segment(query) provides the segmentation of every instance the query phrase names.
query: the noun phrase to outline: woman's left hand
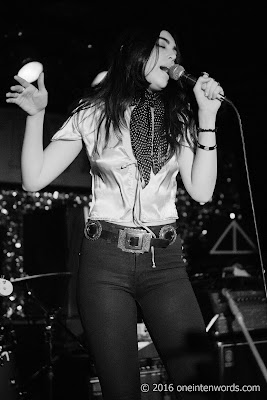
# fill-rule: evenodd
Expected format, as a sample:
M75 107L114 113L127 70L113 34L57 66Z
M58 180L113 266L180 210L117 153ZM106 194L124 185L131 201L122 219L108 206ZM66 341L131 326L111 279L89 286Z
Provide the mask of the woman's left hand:
M224 92L222 88L219 83L212 78L206 73L203 73L203 75L199 77L195 85L193 90L198 104L199 110L205 112L205 111L210 112L216 114L221 104L220 95L224 96Z

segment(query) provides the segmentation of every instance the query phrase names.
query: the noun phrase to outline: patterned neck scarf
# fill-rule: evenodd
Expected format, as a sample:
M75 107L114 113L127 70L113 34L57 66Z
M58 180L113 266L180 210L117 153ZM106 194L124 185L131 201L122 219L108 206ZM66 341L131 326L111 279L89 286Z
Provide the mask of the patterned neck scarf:
M135 107L132 112L130 122L130 133L131 143L134 155L137 161L138 168L145 186L149 183L151 171L151 168L154 174L157 174L165 163L168 157L168 144L166 138L166 133L164 127L164 104L159 93L152 93L148 91L145 91L144 95L132 103Z

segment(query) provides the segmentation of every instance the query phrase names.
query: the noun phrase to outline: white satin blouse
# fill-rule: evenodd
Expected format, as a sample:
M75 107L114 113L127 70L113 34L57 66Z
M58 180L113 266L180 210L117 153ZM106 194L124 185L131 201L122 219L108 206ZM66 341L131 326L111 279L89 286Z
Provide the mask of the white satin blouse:
M72 116L64 126L50 140L83 140L91 166L92 186L92 201L89 213L91 219L105 220L113 223L128 226L149 226L167 224L175 221L178 217L175 201L176 199L177 183L176 179L179 169L177 156L175 153L156 175L151 171L150 180L146 187L142 188L137 163L132 150L129 130L131 107L125 113L127 125L118 136L111 127L110 139L106 147L100 144L95 152L97 129L97 123L100 112L91 108L80 112L76 116ZM105 129L103 123L100 132L101 137L105 138Z

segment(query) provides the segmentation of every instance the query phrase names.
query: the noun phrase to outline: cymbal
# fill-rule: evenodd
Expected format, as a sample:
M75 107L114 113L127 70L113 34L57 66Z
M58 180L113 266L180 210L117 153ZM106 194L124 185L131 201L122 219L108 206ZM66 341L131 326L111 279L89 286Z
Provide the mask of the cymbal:
M70 272L54 272L56 273L39 274L35 275L31 275L18 278L10 278L10 281L13 283L30 280L38 278L42 278L52 276L65 276L72 275L72 273Z

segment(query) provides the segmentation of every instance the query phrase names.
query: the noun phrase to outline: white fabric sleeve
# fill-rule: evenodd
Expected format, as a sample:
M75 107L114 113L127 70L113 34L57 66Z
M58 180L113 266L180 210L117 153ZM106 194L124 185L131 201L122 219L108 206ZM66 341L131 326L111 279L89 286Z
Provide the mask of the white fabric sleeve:
M83 140L89 157L91 157L95 147L96 134L97 130L97 120L98 114L93 107L86 109L79 112L70 117L54 135L51 139L51 141L62 140L74 141L75 140Z
M78 119L76 115L74 115L67 119L61 127L53 136L50 141L63 140L81 140L82 138L81 132L78 130L78 126L77 121Z

